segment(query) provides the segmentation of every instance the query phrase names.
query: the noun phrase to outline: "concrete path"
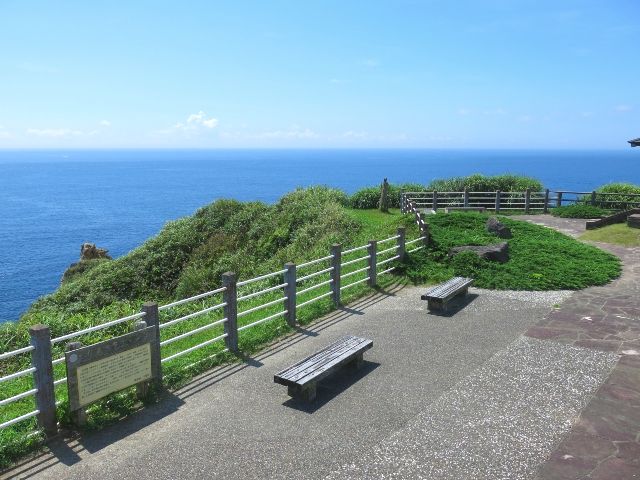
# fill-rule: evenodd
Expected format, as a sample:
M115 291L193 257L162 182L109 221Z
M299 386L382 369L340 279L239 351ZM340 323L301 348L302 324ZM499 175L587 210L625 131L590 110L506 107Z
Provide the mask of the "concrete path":
M619 360L611 374L582 413L571 432L550 457L539 473L541 479L622 479L640 478L640 249L599 243L595 245L616 254L623 261L623 272L620 278L605 286L590 288L576 292L558 308L551 311L535 326L527 330L527 336L560 344L567 344L599 351L614 352L619 356ZM560 219L548 216L522 217L522 219L550 226L575 236L584 232L585 220Z
M270 347L248 362L215 369L163 401L109 428L68 443L60 441L51 445L52 451L7 472L6 478L81 479L106 478L168 479L195 478L247 479L400 478L512 479L559 478L635 478L637 467L638 388L640 380L619 369L635 363L636 355L624 351L639 349L633 328L640 314L608 300L623 287L626 302L636 287L633 265L615 285L585 290L584 295L605 296L587 305L601 308L604 317L586 330L588 335L602 335L617 314L627 318L624 328L600 339L579 337L586 328L577 321L567 321L562 336L541 334L557 327L555 314L577 310L583 292L498 292L473 289L467 303L447 317L428 314L417 287L382 292L336 313ZM273 374L345 334L354 334L374 339L374 348L365 354L365 366L356 374L344 372L321 383L317 401L309 407L290 400L284 387L273 383ZM603 340L614 344L576 344L584 340ZM570 222L562 227L567 231L580 228ZM584 442L585 435L600 442ZM545 218L527 218L542 223Z

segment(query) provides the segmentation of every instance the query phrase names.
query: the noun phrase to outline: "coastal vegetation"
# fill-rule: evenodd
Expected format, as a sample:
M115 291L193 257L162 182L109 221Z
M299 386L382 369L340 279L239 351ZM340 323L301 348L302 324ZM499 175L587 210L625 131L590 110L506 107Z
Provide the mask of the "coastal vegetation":
M57 291L36 301L18 322L0 326L0 350L6 352L29 344L28 327L37 323L47 324L55 337L138 312L144 301L156 301L163 304L220 287L222 272L235 271L241 280L282 269L283 264L290 261L298 263L326 256L332 243L341 243L346 248L366 244L368 240L392 237L399 226L407 227L407 239L417 238L419 234L412 215L403 215L395 207L384 213L376 209L380 191L376 186L376 203L369 210L359 203L341 191L325 187L312 187L291 192L272 205L262 203L219 200L198 210L194 215L169 223L156 235L128 254L115 260L100 260L77 266L66 277ZM447 254L451 247L462 245L489 245L500 240L485 230L486 214L456 213L428 216L432 240L428 248L410 254L392 275L381 275L378 284L382 288L409 281L422 284L431 284L456 275L474 276L479 287L528 290L573 289L602 284L618 275L620 266L616 257L546 228L502 217L501 221L513 231L513 238L508 240L511 258L506 264L495 264L467 252L451 257ZM223 362L237 361L219 342L163 364L165 387L176 388L203 371ZM98 428L130 413L141 406L130 389L102 400L90 407L87 428ZM0 465L4 465L37 445L39 436L25 437L35 424L30 419L0 431ZM240 350L247 355L293 330L280 318L243 331L240 337ZM218 326L163 346L163 358L220 335L223 326ZM218 310L161 330L161 339L172 338L221 318L222 312ZM161 321L165 322L220 303L220 296L214 296L161 312ZM298 321L304 326L333 309L331 301L327 298L299 310ZM131 325L119 324L82 336L82 342L90 344L130 331ZM0 414L0 422L34 410L33 398L29 397L4 407ZM6 398L32 388L30 378L26 376L0 384L0 398ZM17 356L0 364L0 376L29 366L29 354ZM56 391L62 425L69 424L66 390L62 384ZM282 297L281 291L274 291L264 296L249 299L241 307L245 310ZM365 283L344 291L343 302L347 303L372 291ZM272 278L244 287L243 295L279 285L282 279ZM244 325L283 309L280 303L241 318ZM327 286L298 298L300 303L313 296L328 292ZM54 366L56 379L64 377L64 363ZM53 345L55 359L63 355L63 343ZM363 266L356 264L344 269L343 274ZM364 272L353 278L364 278Z
M542 191L543 187L542 183L535 178L508 174L489 176L477 174L466 176L454 177L446 179L436 179L426 184L413 183L389 184L389 205L396 208L400 208L400 195L402 191L421 192L439 191L444 192L461 192L466 189L477 192L522 192L528 189L534 192ZM380 186L371 186L360 189L349 197L349 206L358 209L370 209L377 208L380 197Z
M622 209L627 208L626 202L640 202L640 197L636 196L640 194L640 185L636 185L629 183L610 183L602 186L595 190L599 193L613 194L606 197L607 202L606 207L613 209Z
M575 204L558 207L552 209L551 214L558 217L567 218L594 219L603 217L609 214L612 211L600 207L582 203L577 203Z

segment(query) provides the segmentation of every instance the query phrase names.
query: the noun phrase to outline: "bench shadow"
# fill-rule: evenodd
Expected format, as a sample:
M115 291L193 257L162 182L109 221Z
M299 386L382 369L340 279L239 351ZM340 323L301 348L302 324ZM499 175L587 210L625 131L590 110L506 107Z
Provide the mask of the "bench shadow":
M47 442L48 452L43 452L14 465L9 469L0 472L0 478L37 478L39 474L57 464L63 464L69 467L83 460L79 453L83 451L94 453L174 413L184 404L183 400L169 392L165 392L160 402L144 407L123 419L98 431L82 432L66 437L62 434Z
M479 294L474 293L470 293L465 296L456 297L449 302L446 311L438 310L428 310L428 314L431 315L443 317L451 317L463 309L470 304L474 300L479 297Z
M342 368L334 374L320 381L317 385L317 395L315 400L311 402L305 402L291 397L281 405L306 413L312 414L321 408L333 399L379 367L380 363L365 360L359 369L355 370L348 366Z

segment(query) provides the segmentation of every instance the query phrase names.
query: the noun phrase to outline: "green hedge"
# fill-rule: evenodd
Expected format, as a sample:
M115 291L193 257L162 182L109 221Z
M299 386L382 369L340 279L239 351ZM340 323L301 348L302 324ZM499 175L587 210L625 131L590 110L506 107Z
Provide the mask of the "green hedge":
M631 196L628 194L640 194L640 186L629 183L610 183L602 186L597 189L596 192L601 193L612 193L617 195L608 195L603 199L613 203L604 203L601 205L611 209L624 209L628 208L627 202L633 202L640 203L640 197Z
M482 192L492 192L496 191L509 192L523 192L528 188L534 191L542 191L543 187L542 183L534 178L507 174L494 176L486 176L479 173L464 177L455 177L447 179L436 179L426 185L414 183L390 184L389 189L390 208L400 208L400 197L402 191L422 192L439 191L462 191L466 188L471 191ZM378 207L381 191L381 186L371 186L360 189L350 196L348 203L352 208L361 209L373 209Z

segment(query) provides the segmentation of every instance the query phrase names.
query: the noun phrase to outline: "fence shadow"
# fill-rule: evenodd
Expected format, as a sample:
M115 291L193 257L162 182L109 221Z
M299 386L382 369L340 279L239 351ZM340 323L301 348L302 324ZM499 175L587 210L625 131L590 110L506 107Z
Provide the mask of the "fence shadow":
M307 325L297 327L294 332L287 336L276 340L271 344L267 346L254 356L242 355L241 359L243 363L229 364L215 368L198 376L185 386L175 392L180 398L186 399L197 393L246 368L261 368L264 360L291 346L295 345L309 337L317 337L324 330L355 315L364 315L364 310L395 294L405 286L401 282L384 289L380 288L374 293L358 300L348 306L344 306Z
M329 377L319 382L317 386L317 396L315 400L311 402L303 402L293 398L288 399L281 405L310 414L314 413L343 392L379 367L379 363L365 360L362 365L358 370L354 370L347 367L341 369L337 372Z
M166 392L160 402L137 411L124 419L102 429L98 431L82 433L66 438L61 435L47 442L49 452L45 452L15 465L9 469L0 473L0 478L36 478L42 472L60 463L69 466L76 464L82 460L80 453L84 451L94 453L140 430L177 411L185 403L182 399L172 393Z

